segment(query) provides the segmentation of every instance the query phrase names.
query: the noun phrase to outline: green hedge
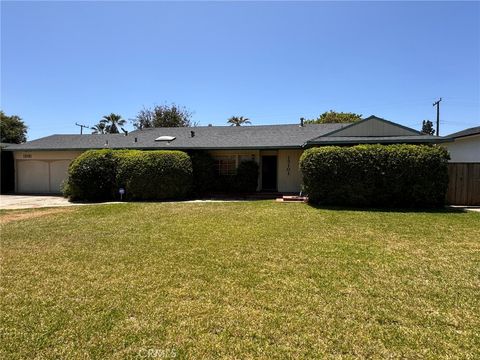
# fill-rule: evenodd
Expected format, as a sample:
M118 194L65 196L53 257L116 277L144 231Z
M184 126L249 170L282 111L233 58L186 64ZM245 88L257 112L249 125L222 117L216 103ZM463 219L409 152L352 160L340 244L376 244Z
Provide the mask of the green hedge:
M126 189L125 199L130 200L150 200L179 199L187 197L191 191L192 179L192 164L190 158L186 153L179 151L130 151L123 154L118 162L117 177L117 185Z
M68 178L63 187L64 195L69 197L72 200L79 200L94 201L111 200L115 198L116 171L118 159L115 152L111 150L91 150L85 152L78 157L70 164L68 172Z
M220 193L246 193L255 192L257 188L259 171L258 164L254 161L250 160L241 162L238 167L235 175L219 175L215 167L215 161L206 151L196 151L190 153L193 169L193 186L195 195L203 195L211 192Z
M243 161L239 164L235 178L234 189L236 192L245 193L255 192L257 188L258 184L258 180L259 170L258 164L252 160L247 161Z
M238 167L235 175L217 175L214 186L212 190L219 193L236 194L255 192L258 184L258 164L254 161L249 160L247 161L242 161Z
M125 199L144 200L178 199L186 197L191 190L192 176L192 166L190 158L186 153L178 151L150 151L128 150L91 150L84 153L72 162L69 168L69 174L64 187L64 194L72 200L98 201L118 199L118 190L121 186L126 189Z
M448 152L444 148L424 145L359 145L351 147L337 147L333 146L312 148L305 151L300 160L300 168L303 175L304 189L311 203L318 204L356 206L399 207L435 207L444 205L448 182L447 162L449 158Z
M214 190L216 181L217 175L215 168L215 163L213 159L207 152L203 151L194 151L189 154L192 162L193 174L193 191L195 195L202 195L206 194L211 191Z

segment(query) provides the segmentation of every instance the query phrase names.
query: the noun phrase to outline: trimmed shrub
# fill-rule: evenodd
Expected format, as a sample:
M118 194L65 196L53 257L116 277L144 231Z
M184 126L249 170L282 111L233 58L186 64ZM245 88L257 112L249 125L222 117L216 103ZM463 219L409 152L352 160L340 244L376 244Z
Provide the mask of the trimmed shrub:
M254 161L250 160L248 161L244 161L239 164L235 178L235 182L234 187L235 191L242 193L255 192L258 185L258 181L259 169L258 164Z
M196 151L189 154L192 162L193 176L193 193L196 195L202 195L207 193L215 188L215 184L217 176L215 167L215 163L213 159L207 152L201 151Z
M118 199L118 190L121 186L126 189L125 199L132 200L153 200L185 198L190 192L192 180L192 166L190 158L186 153L179 151L151 151L129 150L91 150L84 153L74 160L70 166L67 180L63 185L63 194L73 200L100 201Z
M78 157L70 164L68 172L68 179L63 188L64 194L72 200L82 200L91 201L112 200L115 196L115 190L117 159L113 150L91 150L85 152Z
M185 153L180 151L134 151L124 152L119 158L117 173L117 181L118 187L124 187L126 191L125 199L130 200L150 200L179 199L184 198L190 194L192 183L192 163L189 156Z
M215 162L211 155L204 151L194 151L189 154L192 161L193 175L193 191L195 195L203 195L210 192L233 193L244 193L255 192L257 188L259 171L258 164L254 161L249 160L240 162L235 175L218 175L215 165Z
M356 206L399 207L436 207L444 205L448 182L447 162L449 158L448 152L444 148L424 145L359 145L351 147L339 147L333 146L312 148L305 151L300 160L300 169L303 175L304 189L311 203L318 204Z
M233 194L238 193L244 193L255 192L258 184L258 165L255 161L250 160L246 161L242 161L237 168L235 175L217 175L213 190L217 192Z

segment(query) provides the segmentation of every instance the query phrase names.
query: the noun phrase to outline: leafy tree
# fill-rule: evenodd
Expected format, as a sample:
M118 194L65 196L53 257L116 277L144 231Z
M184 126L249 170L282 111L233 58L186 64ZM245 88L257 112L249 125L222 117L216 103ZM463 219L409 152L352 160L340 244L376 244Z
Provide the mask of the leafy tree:
M0 142L5 143L22 143L26 141L27 127L23 121L20 117L16 115L8 116L2 111L0 111L0 133L1 137Z
M229 123L231 127L232 126L240 126L246 124L251 124L251 121L247 118L242 116L236 117L238 116L233 116L227 120L227 123Z
M139 130L146 128L150 128L153 127L154 114L153 110L144 107L142 110L140 110L135 119L133 123L134 127Z
M332 123L351 123L362 119L362 116L363 115L349 112L338 112L332 110L325 112L315 119L305 120L305 123L313 123L317 124Z
M126 122L121 116L121 115L116 114L112 113L109 115L107 115L103 117L100 121L101 124L102 122L105 126L105 133L111 133L109 134L119 133L119 127L123 126Z
M154 127L185 127L196 126L199 124L191 122L192 112L185 107L173 103L170 105L157 105L152 108L142 108L137 115L133 124L136 129L140 129Z
M93 134L105 134L106 132L106 123L101 121L98 124L90 128L93 130L92 133Z
M434 135L435 133L435 131L433 127L433 122L429 120L423 120L422 124L422 128L421 132L428 135Z

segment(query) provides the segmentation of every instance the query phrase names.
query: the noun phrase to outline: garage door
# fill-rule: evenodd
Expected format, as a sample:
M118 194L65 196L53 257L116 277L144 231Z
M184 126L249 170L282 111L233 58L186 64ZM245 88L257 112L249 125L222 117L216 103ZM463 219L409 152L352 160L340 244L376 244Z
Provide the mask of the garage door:
M63 180L67 177L68 167L70 163L70 160L61 160L55 161L50 162L50 192L61 193L61 187Z
M47 161L37 160L18 160L16 164L17 175L17 192L22 193L61 193L61 185L66 176L70 160Z

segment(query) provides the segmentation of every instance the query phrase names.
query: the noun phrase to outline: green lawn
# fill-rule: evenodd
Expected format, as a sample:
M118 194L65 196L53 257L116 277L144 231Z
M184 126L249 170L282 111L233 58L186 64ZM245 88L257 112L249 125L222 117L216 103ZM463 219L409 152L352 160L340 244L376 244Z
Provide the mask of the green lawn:
M440 212L397 212L318 209L306 205L261 201L220 203L147 203L82 206L38 217L25 217L2 224L1 241L0 359L28 358L193 358L350 358L480 358L480 213ZM0 220L13 214L3 211Z

